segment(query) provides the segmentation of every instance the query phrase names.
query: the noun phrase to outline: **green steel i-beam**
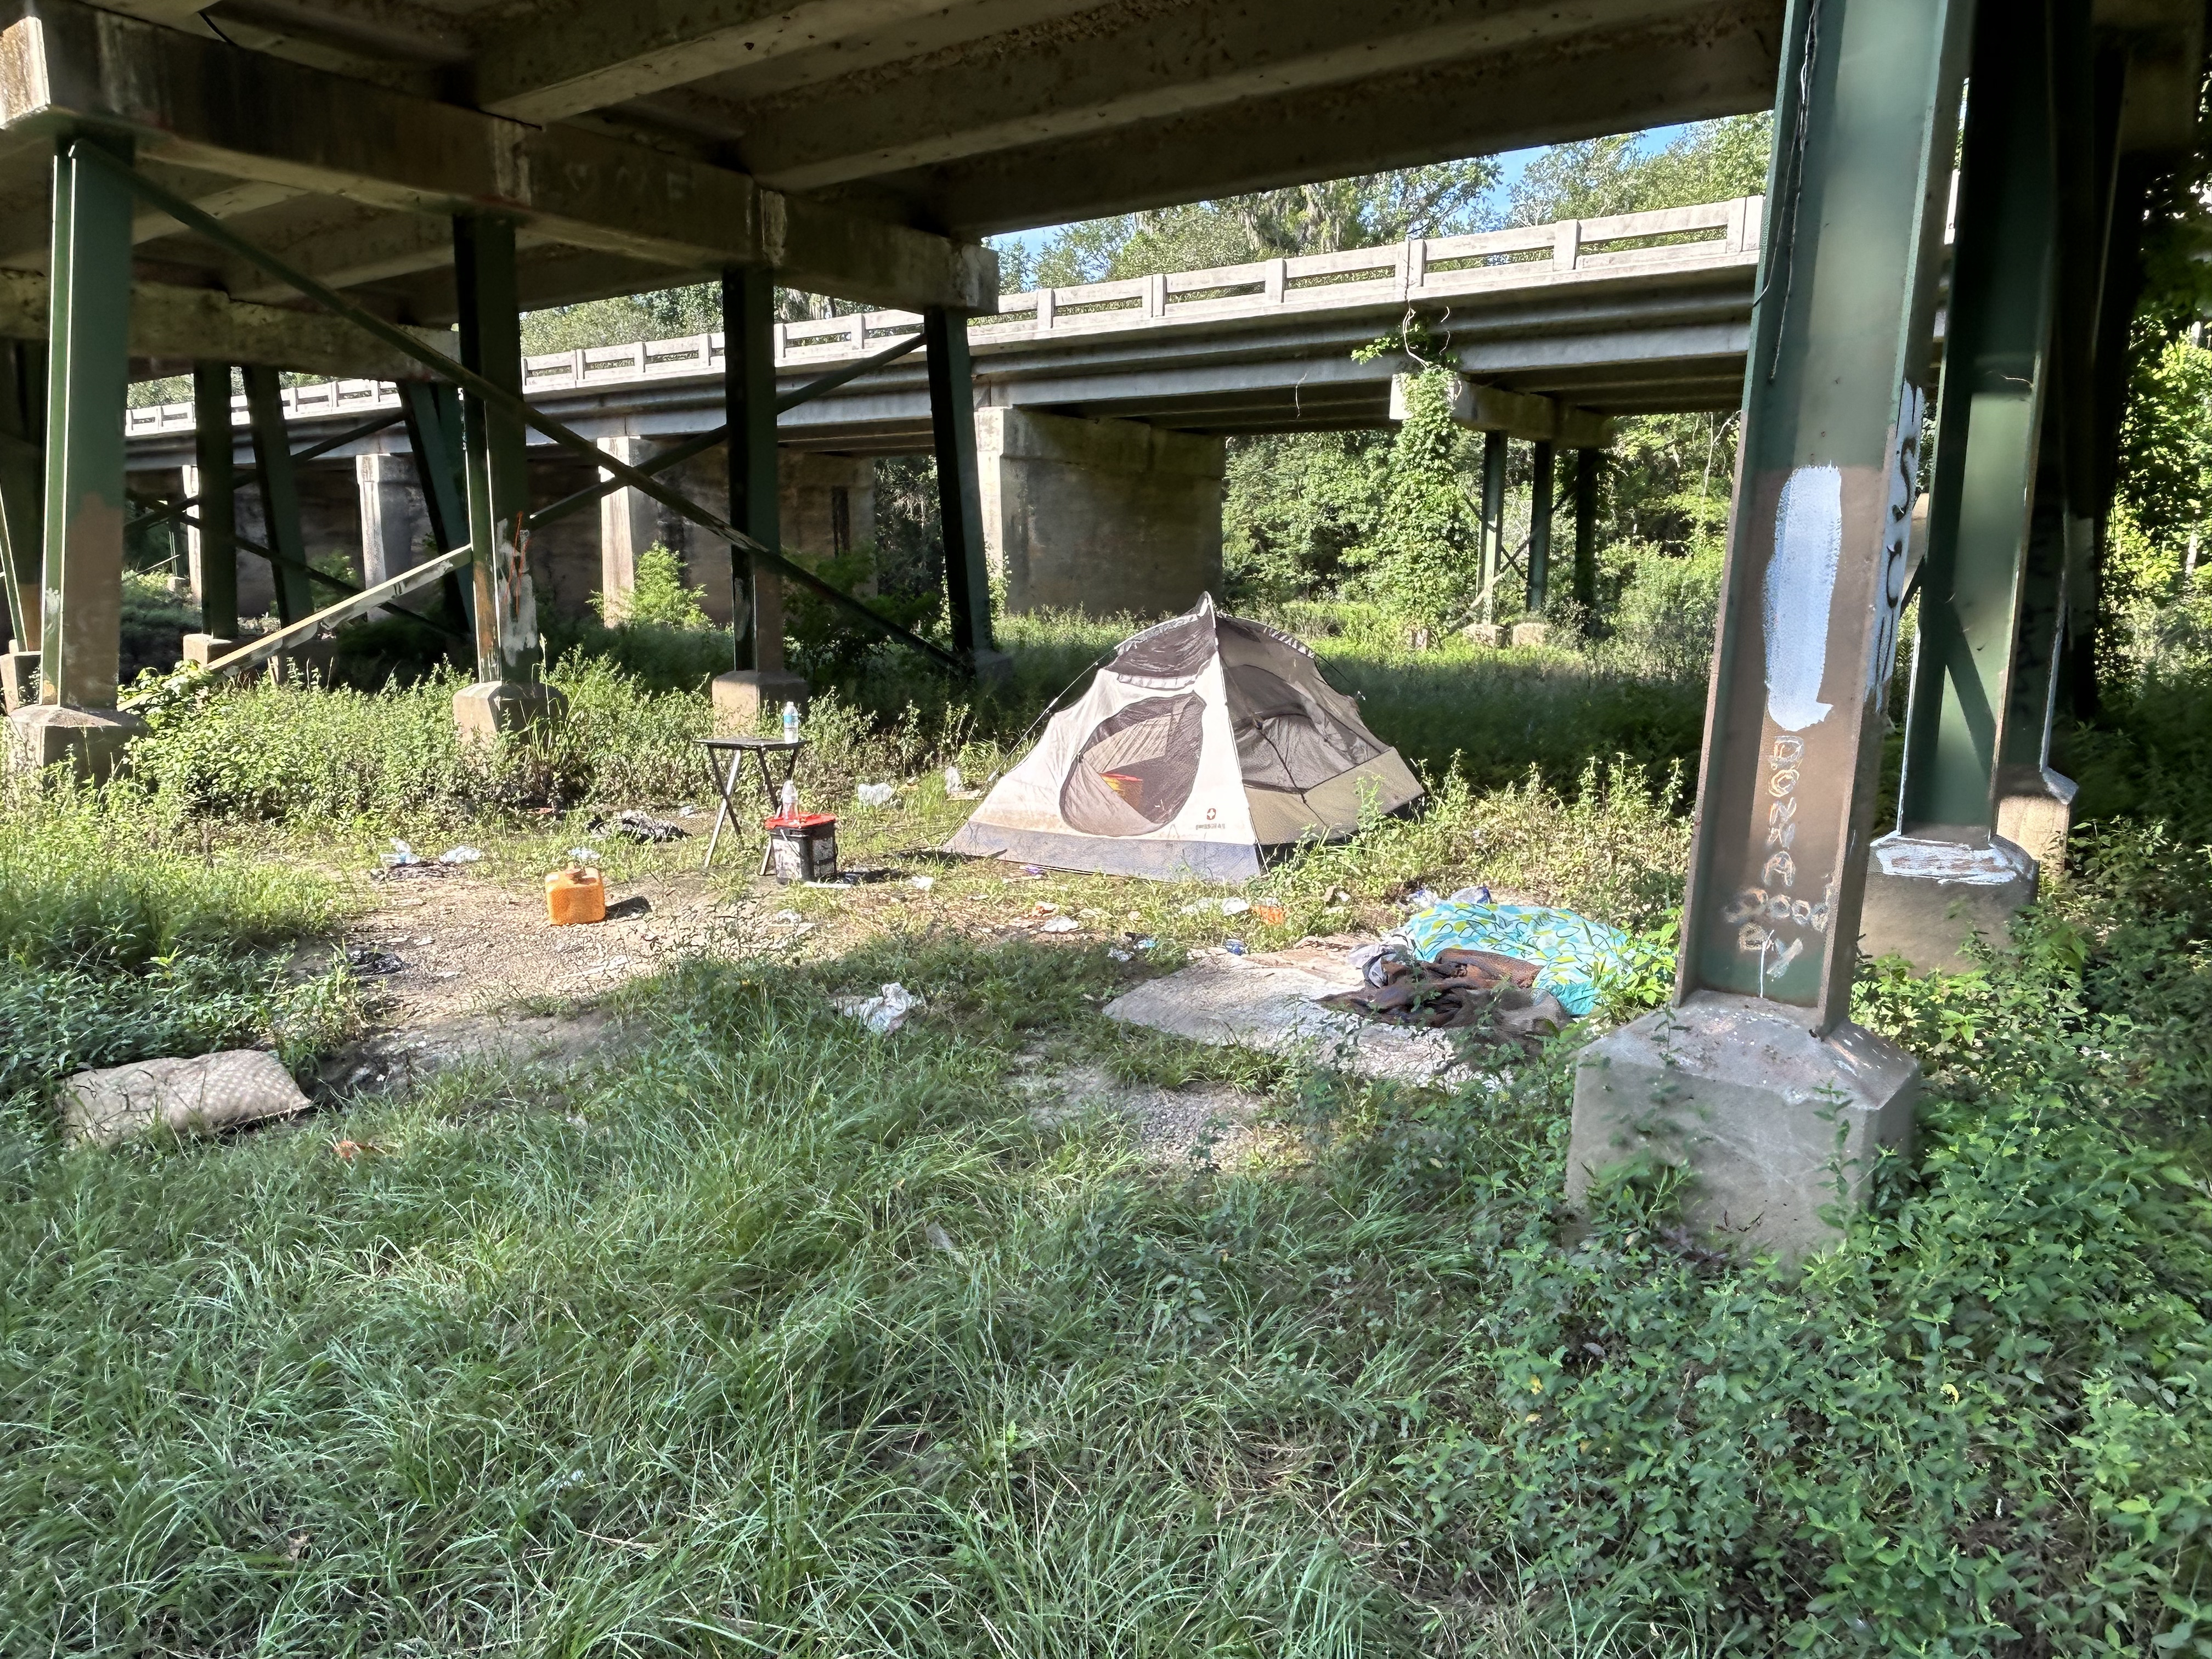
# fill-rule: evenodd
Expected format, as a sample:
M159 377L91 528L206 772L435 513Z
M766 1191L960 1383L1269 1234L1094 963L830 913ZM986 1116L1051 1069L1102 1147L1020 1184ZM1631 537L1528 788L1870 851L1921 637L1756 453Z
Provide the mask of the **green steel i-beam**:
M1899 823L1909 832L1984 833L1994 827L1996 780L2039 459L2056 273L2057 222L2047 8L2039 2L2019 9L1984 7L1976 30L1929 513L1929 547L1920 580L1919 631L1899 791Z
M194 507L200 562L196 575L204 632L220 639L234 641L239 637L238 556L236 536L234 442L232 422L232 370L228 364L198 361L193 366L194 448L198 495ZM276 568L279 595L285 593L285 571Z
M1509 440L1503 431L1491 430L1485 432L1480 502L1480 622L1486 626L1496 622L1497 591L1504 554L1504 516Z
M969 662L994 648L987 552L983 532L970 354L966 317L940 307L926 310L924 321L948 608L956 651Z
M1596 603L1596 543L1598 506L1605 452L1592 447L1577 451L1574 508L1573 591L1575 601L1587 614Z
M774 273L765 268L748 267L726 270L721 289L726 358L725 385L731 522L737 529L769 548L781 547L776 394L774 360ZM781 580L744 549L731 548L736 667L741 671L777 672L784 667Z
M467 538L473 549L473 609L479 682L535 682L539 677L542 647L527 551L526 521L530 502L526 428L514 407L468 392L461 398ZM514 225L497 217L462 216L453 220L461 362L465 368L519 398L523 381Z
M46 394L46 348L39 342L0 342L0 585L4 585L8 621L16 651L37 653L42 631L43 434Z
M468 543L465 476L462 460L462 418L459 394L449 386L410 381L398 386L403 416L419 486L422 490L433 544L439 553L449 552ZM469 628L470 611L459 578L449 574L441 583L441 620L456 631Z
M1553 443L1540 440L1533 445L1533 467L1526 610L1532 617L1540 616L1547 601L1553 527L1555 470L1555 453Z
M102 146L128 161L127 140L72 134L58 142L54 179L46 472L40 682L40 701L82 708L112 709L117 698L125 503L124 412L128 385L128 320L131 301L133 199L127 182L80 152L81 147Z
M272 368L248 365L241 369L268 545L274 556L270 564L279 622L288 625L312 613L315 607L309 583L301 503L285 422L278 372Z
M1676 998L1711 991L1762 1000L1772 1011L1825 1035L1848 1018L1881 726L1905 580L1948 191L1972 10L1969 0L1791 0L1782 45L1775 156L1747 361L1743 422Z

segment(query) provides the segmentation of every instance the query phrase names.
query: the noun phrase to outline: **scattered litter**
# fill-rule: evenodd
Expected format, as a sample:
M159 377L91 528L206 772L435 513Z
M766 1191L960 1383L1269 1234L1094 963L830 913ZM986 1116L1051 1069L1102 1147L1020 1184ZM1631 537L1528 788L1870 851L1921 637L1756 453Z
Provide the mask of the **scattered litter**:
M1571 911L1536 906L1449 902L1437 902L1409 917L1393 938L1421 962L1435 962L1446 951L1483 953L1534 967L1528 988L1554 995L1568 1013L1582 1018L1595 1006L1600 980L1609 975L1631 971L1632 944L1626 933Z
M356 973L367 977L399 973L405 970L407 964L393 952L377 947L349 947L344 953L348 965Z
M934 884L934 878L927 875L917 875L909 878L909 885L917 890L927 892L931 891Z
M1060 908L1057 904L1040 901L1032 905L1032 914L1041 916L1056 915Z
M925 1240L933 1248L946 1254L957 1255L957 1249L948 1231L934 1220L926 1223L923 1230Z
M1416 889L1400 901L1401 907L1419 910L1435 906L1443 902L1432 890L1425 885Z
M235 1050L190 1058L161 1058L106 1069L81 1071L63 1080L60 1090L64 1129L72 1141L111 1146L161 1124L179 1133L207 1133L227 1127L304 1110L310 1104L277 1056L261 1050Z
M592 848L578 846L568 849L566 855L572 862L580 864L596 864L601 862L600 854Z
M637 809L625 809L614 814L613 823L616 833L629 840L647 843L665 843L686 837L686 832L673 823L654 817Z
M1078 931L1081 925L1076 918L1063 915L1054 917L1042 922L1037 930L1043 933L1063 934Z
M1223 948L1228 954L1241 957L1246 954L1246 947L1242 940L1231 938L1224 941Z
M1024 865L1020 872L1021 876L1025 878L1036 878L1043 877L1046 872L1042 866L1032 865Z
M1151 951L1157 948L1158 942L1156 939L1148 936L1135 940L1135 948L1139 951Z
M775 913L771 920L778 923L793 924L800 922L805 919L795 910L786 909Z
M395 868L419 865L423 861L406 841L395 837L391 839L392 852L381 855L380 861L386 868Z
M895 787L889 783L862 783L856 787L856 799L860 805L874 807L885 807L893 804L896 793Z
M944 779L947 799L953 800L970 800L981 799L986 794L984 790L968 787L957 766L948 766L945 770Z
M1492 902L1490 890L1485 884L1461 888L1451 894L1446 902L1453 903L1488 904Z
M840 1012L859 1019L877 1035L888 1035L900 1029L910 1013L925 1008L926 1003L896 982L883 985L878 996L844 995L831 998L832 1006Z
M1243 914L1252 908L1250 902L1243 897L1225 897L1219 901L1219 912L1225 916L1232 916Z
M1352 897L1347 890L1340 886L1331 888L1325 899L1325 903L1330 906L1344 906L1352 903Z
M1121 963L1126 963L1133 960L1133 952L1117 947L1109 947L1108 952L1110 959Z
M1262 925L1280 926L1286 921L1286 909L1282 904L1270 901L1258 901L1252 907L1254 915Z
M693 805L687 804L680 806L678 810L678 817L689 818L702 816L702 809Z
M342 1139L332 1142L331 1151L344 1162L351 1163L362 1153L382 1153L388 1150L380 1144L371 1142L364 1143L348 1139Z
M481 861L485 855L481 849L468 845L460 845L450 848L440 855L437 861L443 866L460 866Z

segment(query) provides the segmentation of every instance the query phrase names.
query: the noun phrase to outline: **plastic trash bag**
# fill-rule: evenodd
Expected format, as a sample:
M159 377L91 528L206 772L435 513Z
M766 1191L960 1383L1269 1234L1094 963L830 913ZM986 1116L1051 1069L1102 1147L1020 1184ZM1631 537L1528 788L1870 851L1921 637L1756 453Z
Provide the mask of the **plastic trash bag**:
M924 1000L906 990L902 984L894 982L883 985L878 996L846 995L831 998L832 1005L841 1012L860 1020L872 1032L881 1036L898 1030L911 1013L926 1006Z

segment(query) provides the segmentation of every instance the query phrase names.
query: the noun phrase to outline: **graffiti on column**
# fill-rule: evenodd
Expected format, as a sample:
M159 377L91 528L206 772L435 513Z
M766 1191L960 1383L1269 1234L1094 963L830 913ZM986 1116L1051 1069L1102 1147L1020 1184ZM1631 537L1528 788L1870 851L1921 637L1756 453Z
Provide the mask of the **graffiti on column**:
M1867 691L1875 716L1883 713L1893 674L1903 600L1906 584L1911 522L1917 495L1920 442L1924 411L1924 393L1909 380L1903 384L1897 417L1888 438L1889 483L1881 567L1875 599L1875 620L1874 647L1869 655Z

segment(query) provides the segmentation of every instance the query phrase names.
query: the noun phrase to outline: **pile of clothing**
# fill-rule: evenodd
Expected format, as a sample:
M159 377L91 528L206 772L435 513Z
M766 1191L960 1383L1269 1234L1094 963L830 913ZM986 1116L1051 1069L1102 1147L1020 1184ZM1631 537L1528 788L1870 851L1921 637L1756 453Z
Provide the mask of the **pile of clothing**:
M1632 941L1620 931L1571 911L1493 902L1487 889L1469 887L1416 911L1392 935L1352 951L1350 960L1365 981L1359 988L1327 999L1325 1002L1388 1024L1486 1032L1498 1040L1532 1044L1594 1010L1606 978L1631 971Z

